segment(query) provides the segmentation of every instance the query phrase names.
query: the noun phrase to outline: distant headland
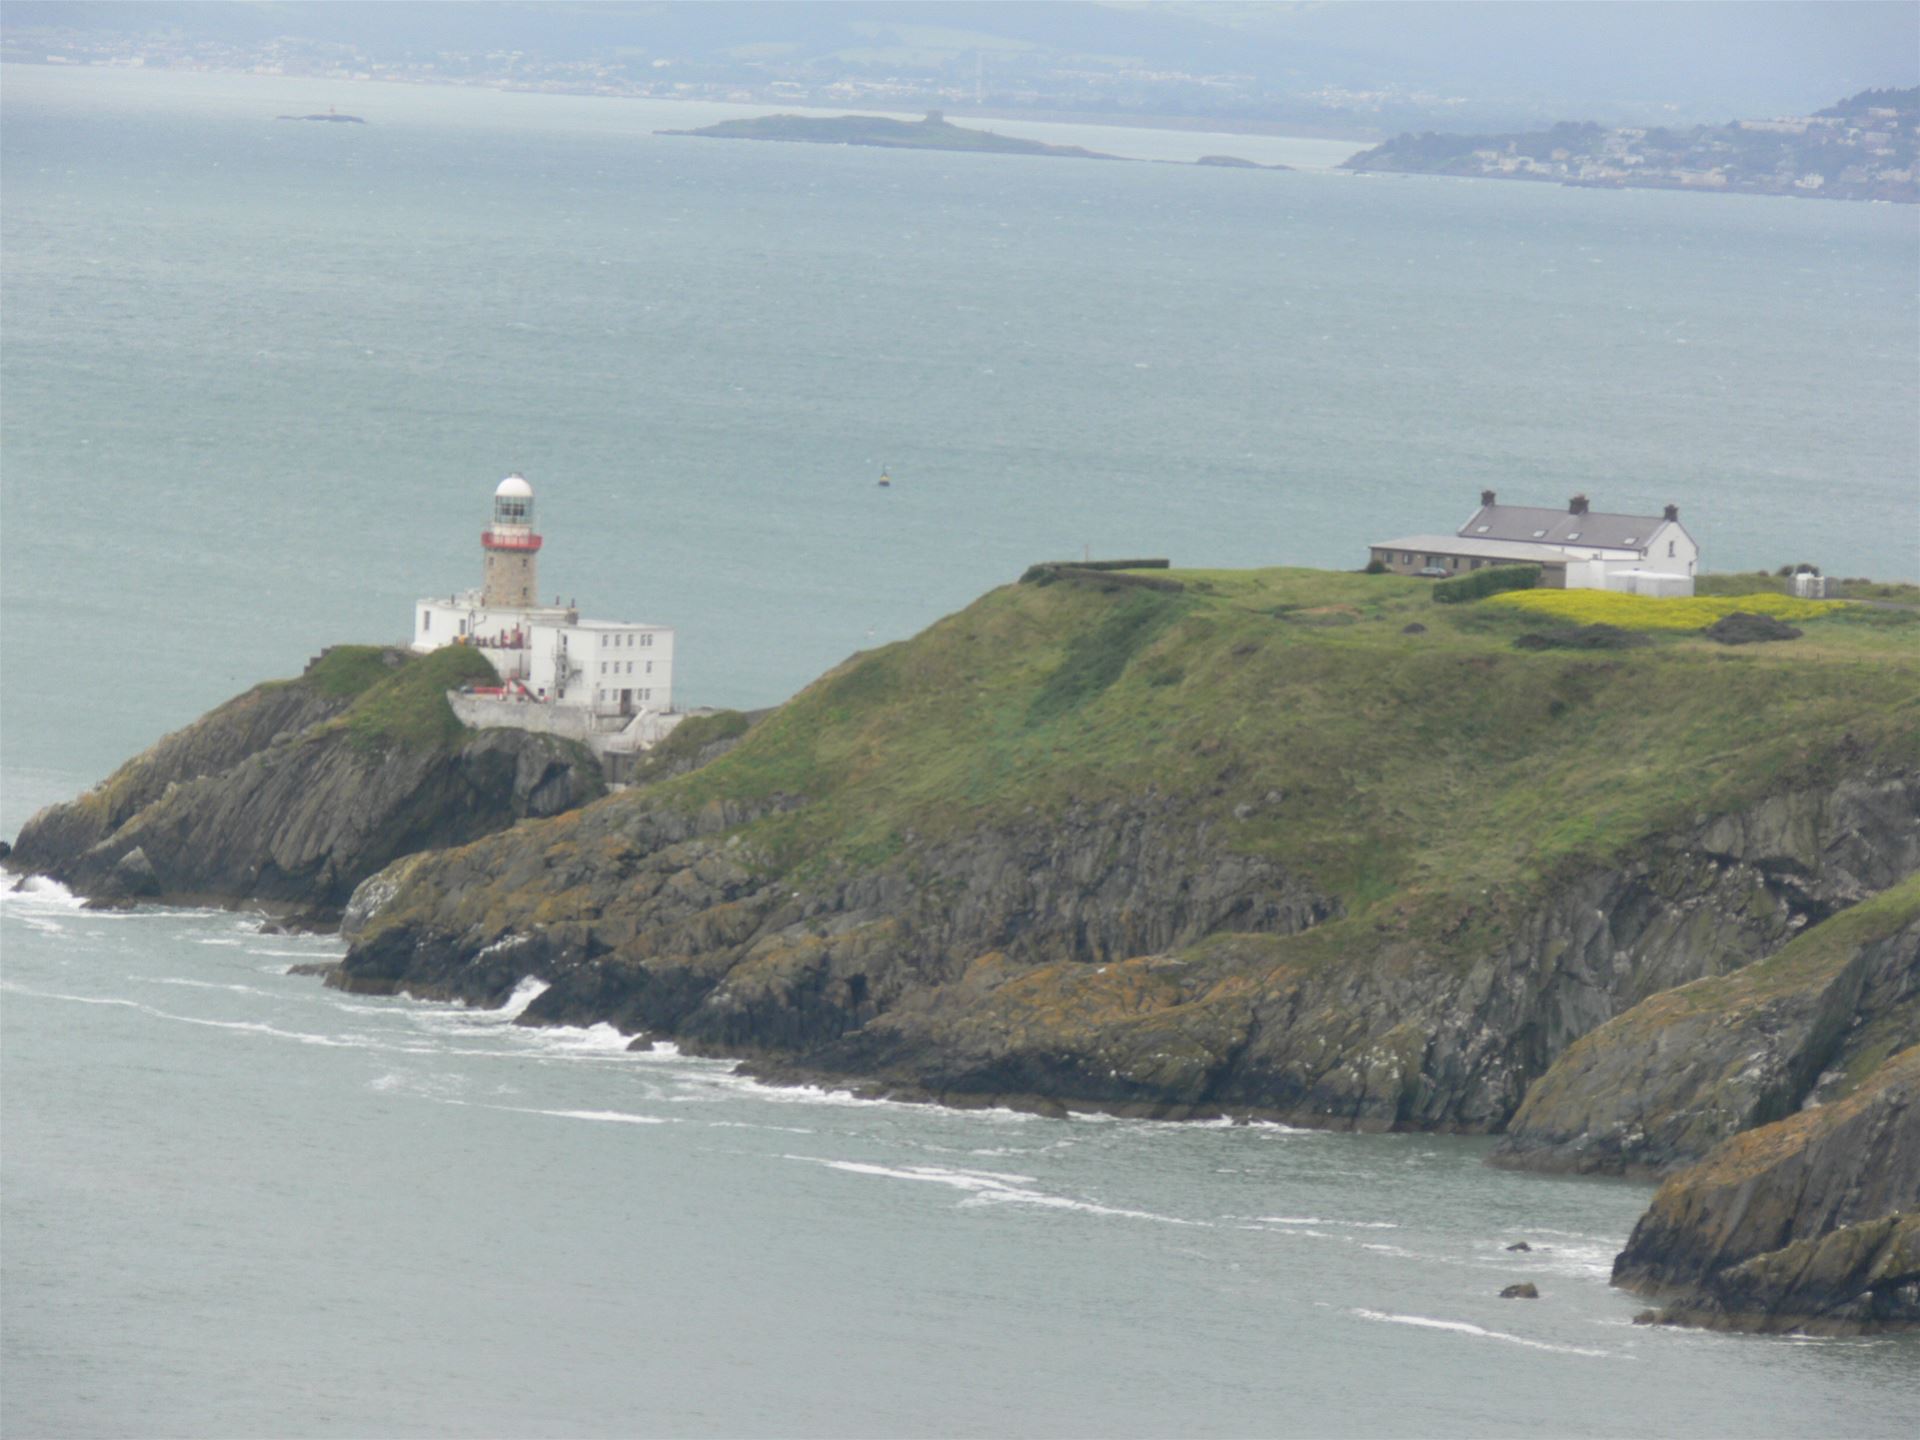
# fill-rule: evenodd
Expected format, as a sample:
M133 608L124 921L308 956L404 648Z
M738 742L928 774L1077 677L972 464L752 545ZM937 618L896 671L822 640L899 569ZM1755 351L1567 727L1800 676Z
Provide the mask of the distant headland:
M1123 158L1074 146L1061 146L953 125L938 111L929 111L920 122L861 115L815 117L786 114L730 120L694 130L664 130L657 134L677 136L1030 155L1114 161Z
M814 117L785 114L731 120L694 130L662 130L659 135L846 145L928 150L1029 155L1115 161L1131 159L1074 146L1057 145L953 125L938 111L929 111L921 121L859 115ZM1190 162L1173 160L1155 162L1257 170L1290 171L1293 167L1283 164L1263 164L1235 156L1207 155Z
M275 118L281 121L306 121L357 124L367 123L363 118L355 115L342 114L330 109L325 113L315 113L302 115L282 114Z
M1500 135L1405 134L1345 161L1349 170L1553 181L1572 186L1599 188L1657 188L1911 203L1920 202L1920 87L1864 91L1815 114L1688 128L1604 128L1596 124L1561 123L1543 131Z

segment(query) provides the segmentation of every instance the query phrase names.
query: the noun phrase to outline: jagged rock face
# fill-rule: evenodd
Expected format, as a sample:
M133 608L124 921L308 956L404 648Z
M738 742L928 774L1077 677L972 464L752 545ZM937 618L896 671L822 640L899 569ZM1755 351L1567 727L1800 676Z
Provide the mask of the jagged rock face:
M1920 1046L1892 1058L1854 1095L1735 1137L1663 1185L1615 1265L1614 1284L1675 1302L1663 1319L1742 1328L1844 1330L1920 1324L1920 1087Z
M1287 934L1331 914L1331 904L1259 860L1212 851L1211 832L1165 807L1091 807L1019 830L982 829L949 844L921 846L887 866L835 875L798 889L765 871L726 831L759 817L759 810L718 806L697 816L615 803L563 822L421 864L398 885L382 876L375 883L396 895L396 914L354 902L356 944L343 976L357 987L397 986L484 1002L498 1000L523 974L536 973L553 985L529 1013L533 1019L603 1020L672 1032L691 1044L738 1053L804 1052L865 1023L909 996L953 978L984 952L1003 952L1028 965L1065 956L1077 964L1186 943L1224 928Z
M1815 1092L1824 1072L1830 1074L1827 1099L1863 1058L1920 1042L1920 876L1807 934L1771 959L1720 981L1704 981L1653 997L1582 1039L1532 1087L1493 1160L1515 1168L1657 1174L1697 1161L1725 1138L1791 1114Z
M525 973L551 982L529 1021L611 1022L770 1065L860 1077L947 1098L1041 1097L1172 1114L1230 1107L1356 1127L1498 1128L1518 1107L1527 1084L1578 1038L1651 993L1752 962L1863 892L1878 868L1920 868L1920 780L1907 774L1770 799L1755 813L1712 822L1632 865L1575 880L1524 917L1502 943L1463 960L1403 934L1335 926L1340 907L1264 861L1231 852L1206 824L1151 796L909 847L886 864L791 887L726 835L754 811L689 816L618 802L378 878L385 905L366 895L341 983L498 1002ZM1298 948L1312 935L1339 933L1338 964Z
M76 802L48 807L30 819L17 838L11 860L16 867L49 873L100 843L175 785L224 772L284 737L288 739L346 710L352 700L296 684L259 687L231 700L188 727L164 737L139 760L121 769L110 781Z
M297 910L320 922L337 915L359 881L399 857L430 847L462 844L529 816L552 816L602 792L598 774L583 750L552 737L505 730L470 734L452 747L363 744L330 721L349 705L295 684L251 692L167 739L87 797L42 811L21 830L12 865L49 874L81 893L109 903L145 900L267 904Z

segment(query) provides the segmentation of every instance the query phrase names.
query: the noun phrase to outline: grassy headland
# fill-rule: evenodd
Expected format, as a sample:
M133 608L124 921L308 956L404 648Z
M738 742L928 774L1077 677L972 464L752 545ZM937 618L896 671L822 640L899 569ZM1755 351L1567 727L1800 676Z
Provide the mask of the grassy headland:
M784 870L893 853L909 832L924 838L1019 814L1154 792L1217 818L1239 850L1266 855L1342 898L1350 912L1392 895L1536 883L1797 781L1817 779L1845 742L1905 763L1920 761L1920 632L1860 624L1845 606L1818 612L1799 641L1732 652L1688 632L1663 631L1631 654L1520 653L1511 642L1543 621L1511 605L1435 606L1422 580L1299 570L1156 572L1185 586L1177 593L1106 589L1097 582L1004 587L911 640L852 658L776 713L724 760L679 782L687 803L793 794L810 803L755 826L762 853Z

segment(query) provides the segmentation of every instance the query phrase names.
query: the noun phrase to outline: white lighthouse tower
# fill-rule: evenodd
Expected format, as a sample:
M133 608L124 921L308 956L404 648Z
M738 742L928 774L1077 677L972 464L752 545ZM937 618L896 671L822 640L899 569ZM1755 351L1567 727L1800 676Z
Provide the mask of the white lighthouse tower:
M486 608L519 609L537 606L537 561L543 538L533 530L533 489L527 480L516 471L501 481L495 491L491 526L481 534L485 558L483 603Z

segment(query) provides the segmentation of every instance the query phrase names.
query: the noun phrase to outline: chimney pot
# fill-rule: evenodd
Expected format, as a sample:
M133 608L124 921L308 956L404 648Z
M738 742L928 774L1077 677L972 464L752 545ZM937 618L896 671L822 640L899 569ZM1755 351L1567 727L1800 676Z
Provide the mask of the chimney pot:
M1480 500L1483 507L1492 507L1496 502L1496 495L1494 490L1490 489L1486 489L1481 492Z
M1664 511L1664 518L1668 521L1677 521L1679 514L1678 506L1675 504L1666 504Z
M1589 503L1588 497L1583 494L1577 494L1571 498L1569 505L1569 513L1576 515L1582 515L1588 513Z

